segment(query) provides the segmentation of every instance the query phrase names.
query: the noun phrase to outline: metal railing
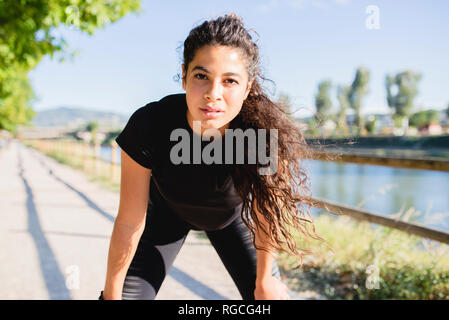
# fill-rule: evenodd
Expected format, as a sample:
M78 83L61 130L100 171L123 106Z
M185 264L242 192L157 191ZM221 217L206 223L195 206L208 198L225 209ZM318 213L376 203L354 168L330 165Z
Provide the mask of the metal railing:
M449 244L449 233L435 229L416 223L408 222L375 213L365 210L358 209L353 207L340 204L330 201L313 197L312 199L314 207L326 210L328 212L339 215L346 215L356 219L373 223L396 229L425 238L438 241L444 243Z
M316 152L314 156L314 160L326 160L326 153L332 156L336 158L333 160L350 163L365 164L387 166L392 167L409 169L432 170L445 172L449 172L449 159L445 159L432 157L411 157L389 156L380 156L372 154L367 154L359 153L356 151L332 150L326 150L326 152Z
M314 207L319 208L338 215L346 215L356 219L378 224L399 230L422 237L444 243L449 244L449 233L432 228L416 223L403 221L383 215L322 199L313 197ZM313 159L327 161L326 152L332 156L332 161L347 162L351 163L377 165L392 167L409 169L434 170L445 172L449 172L449 160L436 158L420 158L384 157L373 155L352 153L354 150L350 152L341 150L330 150L328 149L324 152L315 152Z

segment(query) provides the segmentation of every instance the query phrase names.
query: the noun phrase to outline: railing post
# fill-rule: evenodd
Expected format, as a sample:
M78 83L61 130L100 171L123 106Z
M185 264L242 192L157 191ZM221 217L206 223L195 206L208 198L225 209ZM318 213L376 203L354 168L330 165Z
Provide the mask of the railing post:
M73 158L74 154L73 149L73 147L71 147L72 143L72 141L68 139L67 141L66 139L66 151L68 155L69 159L69 161L73 162L74 159Z
M100 153L100 143L97 141L95 141L94 144L94 163L95 173L96 175L100 175L100 165L99 161Z
M88 170L88 164L87 164L89 153L89 142L85 141L82 143L83 157L83 169L86 173Z
M111 177L112 183L115 183L116 172L117 156L117 143L114 141L112 141L111 144Z

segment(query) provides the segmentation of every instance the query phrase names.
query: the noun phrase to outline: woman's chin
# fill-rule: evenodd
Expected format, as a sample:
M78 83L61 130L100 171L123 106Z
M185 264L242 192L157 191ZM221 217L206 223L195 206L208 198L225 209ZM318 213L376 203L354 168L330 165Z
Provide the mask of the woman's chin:
M209 130L212 132L209 132L210 134L214 132L212 131L219 131L221 135L225 132L224 130L229 127L222 124L212 123L214 124L209 123L205 123L204 126L202 123L202 128L205 132L205 130Z
M219 121L211 119L205 119L201 121L201 125L203 129L212 129L219 130L224 124L221 123L221 121Z

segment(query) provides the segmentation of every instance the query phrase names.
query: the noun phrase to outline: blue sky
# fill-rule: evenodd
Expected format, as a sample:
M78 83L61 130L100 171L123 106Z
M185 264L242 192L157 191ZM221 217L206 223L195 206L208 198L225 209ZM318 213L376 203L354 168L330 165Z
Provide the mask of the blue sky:
M387 73L392 74L408 69L422 73L423 77L419 85L419 94L415 100L416 110L432 108L443 109L449 104L449 1L399 0L380 1L348 0L287 0L205 1L201 0L181 1L156 1L142 0L142 13L129 15L90 36L66 27L56 30L55 34L63 34L71 49L80 52L73 60L60 63L47 57L29 75L37 97L34 107L38 111L63 106L77 107L116 112L128 115L141 106L169 94L183 92L182 85L172 78L181 71L181 51L177 50L193 27L208 19L227 13L234 12L242 18L247 28L254 29L261 55L261 66L266 78L274 81L275 87L268 82L263 85L270 89L270 95L275 100L282 91L290 95L298 117L314 113L314 98L319 80L329 79L336 85L352 83L357 66L366 66L371 72L369 92L363 103L364 113L388 112L385 96L384 78ZM366 22L371 14L365 10L371 5L378 7L379 29L368 29ZM335 88L332 92L336 111Z

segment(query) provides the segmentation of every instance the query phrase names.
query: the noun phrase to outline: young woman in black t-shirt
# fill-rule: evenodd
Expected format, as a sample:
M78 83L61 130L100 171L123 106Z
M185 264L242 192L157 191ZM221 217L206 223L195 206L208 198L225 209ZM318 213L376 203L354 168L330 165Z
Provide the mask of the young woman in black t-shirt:
M288 252L301 259L308 251L297 247L295 235L321 239L314 231L312 218L303 205L311 204L306 174L300 161L309 151L299 128L286 114L284 108L269 99L259 84L259 79L264 79L259 70L259 54L257 46L239 18L233 14L206 21L192 30L183 44L182 84L185 94L171 95L138 109L131 117L125 128L116 140L121 148L121 165L122 169L119 212L115 221L109 249L106 281L101 299L154 299L190 229L205 231L244 299L289 299L287 287L280 279L276 258L278 251ZM277 129L276 139L268 139L266 150L276 150L276 166L273 172L262 171L266 165L258 162L217 164L179 163L173 160L173 131L185 128L190 138L223 142L230 129L252 130ZM251 146L249 142L243 149L245 159L249 159ZM214 129L219 136L209 136Z

